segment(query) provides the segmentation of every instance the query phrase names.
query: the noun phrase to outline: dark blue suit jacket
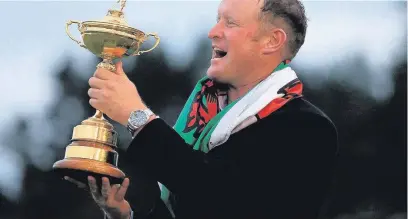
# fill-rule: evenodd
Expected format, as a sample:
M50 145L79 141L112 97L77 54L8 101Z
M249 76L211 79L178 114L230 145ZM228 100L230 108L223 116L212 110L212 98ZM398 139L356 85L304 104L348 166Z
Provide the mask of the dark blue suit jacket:
M126 154L131 165L133 174L148 181L153 188L142 208L136 203L131 203L136 212L135 219L152 218L163 219L172 218L160 199L157 181L161 182L175 194L173 206L175 211L176 219L245 219L258 219L262 218L277 219L316 219L323 203L331 181L337 150L337 131L330 119L321 111L302 97L291 101L274 113L252 125L232 135L226 143L217 147L206 154L199 151L195 151L169 126L161 119L154 120L144 127L132 142Z

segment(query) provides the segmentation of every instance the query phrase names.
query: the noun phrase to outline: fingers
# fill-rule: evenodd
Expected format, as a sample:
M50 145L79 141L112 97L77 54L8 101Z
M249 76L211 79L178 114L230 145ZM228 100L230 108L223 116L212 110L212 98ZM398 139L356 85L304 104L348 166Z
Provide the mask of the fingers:
M91 77L88 82L91 88L101 89L104 88L105 84L105 81L99 78L95 77Z
M90 189L91 193L95 193L96 194L98 193L98 189L97 187L95 178L91 176L88 176L88 185Z
M91 176L88 176L88 184L90 191L91 194L93 198L97 203L101 203L101 195L99 191L98 190L98 186L97 186L95 178Z
M88 90L88 94L91 99L100 99L103 95L103 91L95 88L91 88Z
M114 184L116 185L112 185L111 190L111 195L115 196L115 195L118 191L121 186L120 184Z
M92 88L91 87L88 91L88 94L90 98L89 100L89 104L96 109L100 109L100 101L102 97L103 99L103 91L98 89Z
M102 177L102 186L100 192L99 191L96 182L95 178L91 176L88 177L88 182L91 194L96 202L101 205L105 205L109 198L109 200L121 201L124 200L126 193L130 183L129 179L127 178L123 181L122 185L116 184L111 186L108 178L106 177Z
M89 103L94 109L98 109L99 110L103 113L107 113L102 109L103 106L100 100L96 99L91 99L90 98Z
M104 177L102 179L102 186L101 191L102 197L106 200L107 200L110 194L111 190L111 188L110 183L108 178Z
M65 176L64 179L78 186L79 188L84 189L86 188L86 184L80 182L74 179L67 176Z
M126 75L123 69L123 65L121 64L124 64L120 61L115 64L116 68L116 74L126 76Z
M94 74L94 78L95 77L102 80L108 80L114 78L116 75L116 77L118 76L114 73L102 68L97 68Z
M122 184L118 190L115 194L115 197L114 197L116 201L121 201L123 200L125 196L130 183L129 179L127 178L125 178Z

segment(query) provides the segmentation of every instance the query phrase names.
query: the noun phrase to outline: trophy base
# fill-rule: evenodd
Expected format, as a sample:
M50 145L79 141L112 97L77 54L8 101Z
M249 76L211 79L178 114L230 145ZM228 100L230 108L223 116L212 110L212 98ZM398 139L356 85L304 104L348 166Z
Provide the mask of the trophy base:
M56 162L53 166L53 170L62 177L67 176L84 184L88 185L88 181L87 176L93 176L96 180L99 187L101 184L102 177L107 177L109 180L111 185L116 184L121 184L125 178L125 174L121 170L114 166L103 162L92 160L80 158L67 158Z

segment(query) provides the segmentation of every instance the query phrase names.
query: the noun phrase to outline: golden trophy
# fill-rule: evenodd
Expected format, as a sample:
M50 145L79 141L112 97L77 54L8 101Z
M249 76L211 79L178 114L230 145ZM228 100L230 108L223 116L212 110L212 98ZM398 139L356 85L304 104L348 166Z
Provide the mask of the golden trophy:
M87 184L87 176L90 175L96 177L98 182L104 176L109 178L112 184L118 184L122 182L126 175L118 168L118 164L117 141L117 133L112 126L104 117L102 112L97 109L94 116L82 121L81 124L74 127L70 144L66 148L64 159L55 162L52 169L61 175L70 177L76 180ZM88 50L104 60L97 65L98 68L103 68L113 72L116 71L113 61L128 56L136 56L153 50L159 44L160 39L156 34L150 33L146 34L140 30L130 27L125 20L123 10L125 6L126 0L119 0L120 6L120 10L109 9L107 14L102 20L92 21L68 21L66 24L66 33L70 38L82 47ZM70 34L69 30L70 24L77 24L79 32L81 33L82 41L77 40ZM140 47L150 36L154 37L156 41L152 48L144 51L140 51Z

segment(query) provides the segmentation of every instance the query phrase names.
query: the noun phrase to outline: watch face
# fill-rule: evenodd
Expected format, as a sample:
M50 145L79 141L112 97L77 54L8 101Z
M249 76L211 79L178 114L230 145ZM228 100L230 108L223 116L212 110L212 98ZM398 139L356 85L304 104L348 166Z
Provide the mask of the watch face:
M130 117L130 122L133 126L137 128L143 125L147 122L148 118L145 112L141 111L135 111L137 112L133 112Z

